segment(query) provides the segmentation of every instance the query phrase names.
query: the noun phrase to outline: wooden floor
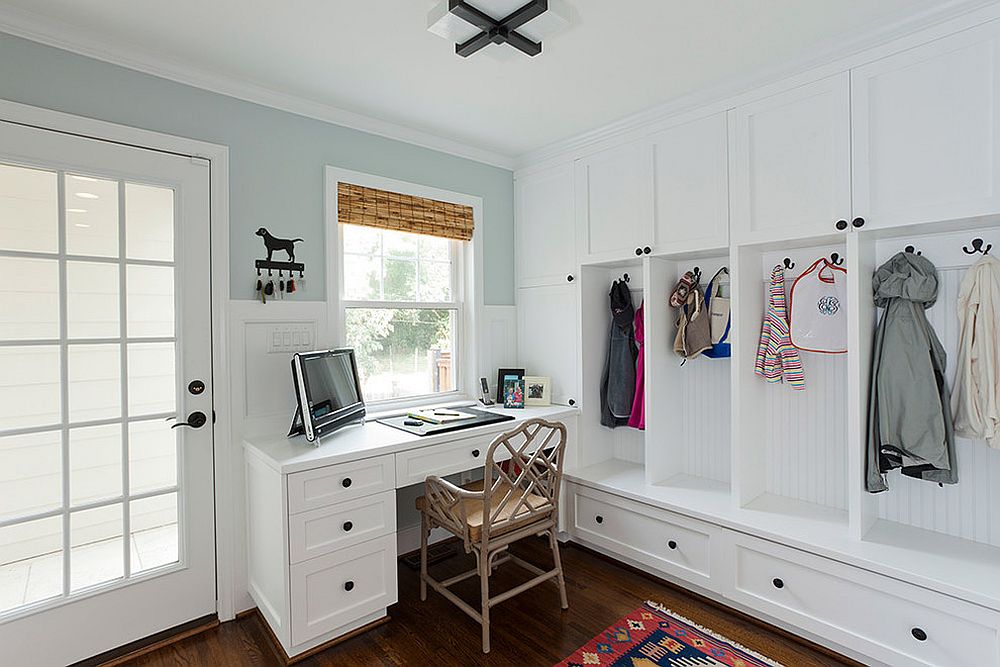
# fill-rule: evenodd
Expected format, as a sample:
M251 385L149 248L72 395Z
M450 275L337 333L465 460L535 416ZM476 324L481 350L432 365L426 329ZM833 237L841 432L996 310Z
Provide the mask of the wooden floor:
M558 591L553 582L543 584L495 607L492 614L492 653L482 655L479 626L449 602L429 589L427 602L420 603L417 572L399 564L399 603L389 609L392 621L297 664L306 667L346 667L412 665L424 667L485 665L490 666L546 667L560 661L599 632L649 599L659 602L691 620L790 667L803 667L857 664L821 652L648 577L614 563L587 550L569 545L562 550L570 608L564 612L559 609ZM282 665L256 613L146 655L128 664L139 667ZM523 540L515 549L521 557L542 566L551 565L544 540ZM500 592L531 577L509 562L491 578L491 585ZM441 579L473 566L471 558L462 554L432 567L432 574ZM456 584L455 591L478 607L478 578Z

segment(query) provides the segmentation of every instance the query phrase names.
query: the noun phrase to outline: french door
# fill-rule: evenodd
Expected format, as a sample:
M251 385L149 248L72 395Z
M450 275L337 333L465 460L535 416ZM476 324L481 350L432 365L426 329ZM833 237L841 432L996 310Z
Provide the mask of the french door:
M208 161L0 122L0 654L0 663L14 665L66 665L216 611L214 535L209 184Z

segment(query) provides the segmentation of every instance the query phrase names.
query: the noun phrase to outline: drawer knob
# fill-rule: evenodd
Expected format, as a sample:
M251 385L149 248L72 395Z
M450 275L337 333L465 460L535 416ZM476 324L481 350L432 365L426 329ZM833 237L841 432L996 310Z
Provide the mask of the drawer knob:
M352 485L352 481L351 478L347 477L342 480L342 485L344 488L348 488Z
M472 450L472 455L474 458L478 458L480 455L480 451L479 449L476 449Z
M773 586L778 589L782 589L785 585L782 579L778 578L774 578L772 581Z
M637 256L641 256L643 253L642 248L638 247L635 250L635 255Z
M573 282L574 280L574 276L570 274L571 275L567 275L567 282Z
M650 253L651 255L651 249L649 246L645 246L644 248L643 246L643 254L649 255Z
M928 636L926 632L922 628L916 627L911 630L912 637L918 641L922 642L927 640Z
M572 407L573 405L574 407L576 403L575 399L571 398L568 401L568 405Z
M602 524L604 520L603 516L599 515L597 515L595 519L598 524Z
M346 532L350 532L353 528L353 523L350 521L346 521L343 525L343 530Z
M676 541L672 540L671 540L669 541L668 542L668 546L671 550L675 550L677 549L677 545Z
M851 222L852 226L856 228L862 228L865 224L865 219L862 217L857 217Z
M835 226L837 230L842 231L848 228L848 224L847 220L842 219L842 220L837 221Z
M349 592L353 590L355 585L353 581L346 581L344 585L344 589Z

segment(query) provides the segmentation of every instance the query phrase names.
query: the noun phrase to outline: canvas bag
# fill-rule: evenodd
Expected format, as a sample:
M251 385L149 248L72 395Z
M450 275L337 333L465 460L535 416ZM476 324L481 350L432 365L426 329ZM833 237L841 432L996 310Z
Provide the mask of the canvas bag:
M847 290L846 269L834 265L825 258L819 258L796 279L791 288L790 301L790 338L793 346L801 351L835 354L847 353Z
M705 291L705 303L710 317L711 347L701 353L710 358L727 358L731 356L731 347L729 341L729 337L731 322L731 282L728 268L723 267L714 275Z

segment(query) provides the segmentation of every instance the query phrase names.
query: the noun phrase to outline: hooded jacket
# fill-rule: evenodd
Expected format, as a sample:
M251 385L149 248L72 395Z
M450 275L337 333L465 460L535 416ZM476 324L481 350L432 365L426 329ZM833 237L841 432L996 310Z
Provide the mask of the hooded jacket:
M602 376L600 393L601 405L601 424L611 428L627 425L632 413L636 383L636 363L638 351L635 340L634 322L635 312L631 294L628 285L625 281L619 280L614 282L609 295L612 320L610 330L608 353Z
M921 255L899 252L875 272L872 282L875 306L885 309L875 333L869 402L866 489L872 493L888 490L884 474L898 467L904 475L935 482L952 484L957 482L953 427L949 393L945 382L946 354L924 313L936 302L938 287L937 271L932 263Z
M968 270L960 286L957 303L960 334L956 374L951 405L956 435L963 437L987 441L992 448L1000 448L1000 260L986 254Z

